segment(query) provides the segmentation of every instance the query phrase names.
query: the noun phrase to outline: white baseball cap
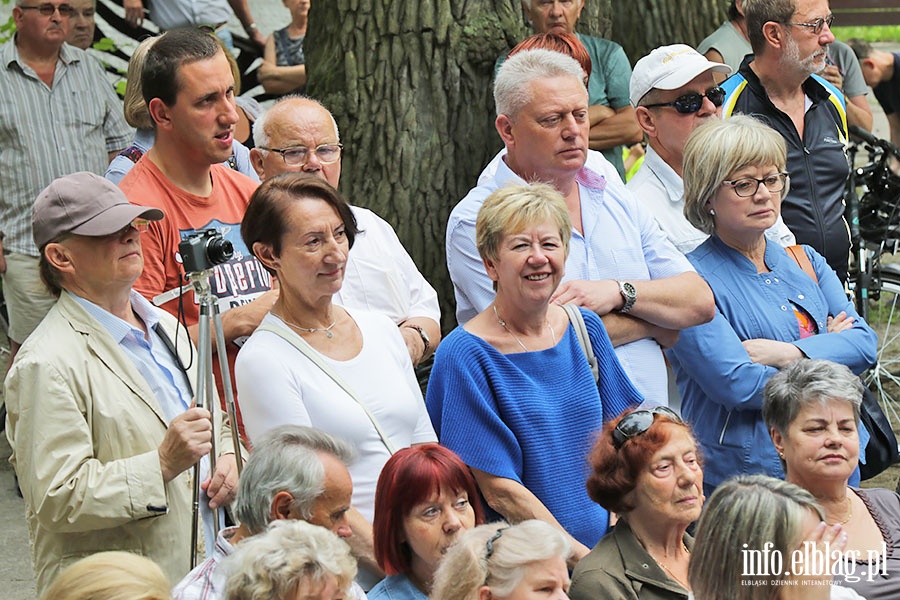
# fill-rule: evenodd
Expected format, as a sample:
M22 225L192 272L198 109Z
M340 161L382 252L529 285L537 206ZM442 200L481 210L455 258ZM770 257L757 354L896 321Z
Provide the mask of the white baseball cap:
M641 99L652 89L673 90L685 85L698 76L707 71L712 71L728 75L733 71L728 65L711 61L691 47L684 44L675 44L656 48L648 55L642 58L635 64L630 82L630 98L632 105L636 107Z

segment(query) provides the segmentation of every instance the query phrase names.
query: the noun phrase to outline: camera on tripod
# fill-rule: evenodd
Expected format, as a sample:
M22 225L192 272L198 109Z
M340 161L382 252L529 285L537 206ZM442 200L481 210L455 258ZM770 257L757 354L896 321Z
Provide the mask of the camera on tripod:
M183 265L186 273L195 273L209 270L218 265L228 262L234 255L233 244L214 229L206 229L192 234L179 243L179 252L182 258Z

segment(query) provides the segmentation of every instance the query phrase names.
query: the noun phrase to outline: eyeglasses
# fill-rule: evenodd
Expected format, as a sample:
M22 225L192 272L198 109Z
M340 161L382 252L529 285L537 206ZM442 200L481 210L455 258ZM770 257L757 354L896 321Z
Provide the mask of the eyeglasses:
M330 164L336 162L340 158L342 150L342 144L339 143L335 144L324 144L320 145L315 148L310 148L303 146L297 146L283 149L263 147L259 149L280 153L285 164L289 166L302 166L306 165L311 154L315 154L320 162L324 164Z
M108 235L111 237L121 237L129 233L133 230L137 231L139 233L143 233L147 231L149 227L149 219L137 218L132 221L116 232Z
M57 11L59 12L60 16L66 18L71 16L74 12L73 7L69 4L63 4L55 5L49 2L34 6L24 6L26 5L19 6L20 9L25 10L37 10L41 16L52 16Z
M834 15L831 14L824 18L818 18L811 22L786 22L785 25L800 26L810 28L812 29L815 35L819 35L826 24L830 29L834 20Z
M727 185L732 187L736 194L740 197L752 197L757 193L760 184L764 184L769 192L776 193L784 190L788 176L786 172L781 172L759 179L750 177L733 180L724 180L721 185Z
M510 527L500 527L496 532L494 536L493 536L487 541L485 546L486 550L485 556L485 560L490 559L494 553L494 543L502 537L504 531Z
M675 107L676 111L682 114L692 114L697 112L701 109L704 97L709 99L715 107L719 107L723 104L726 93L724 89L718 86L708 89L704 94L696 93L691 93L683 95L670 102L645 105L646 108L663 107L671 106Z
M657 406L649 409L636 410L623 417L612 432L613 442L615 449L619 450L626 441L644 433L648 430L653 423L656 415L661 415L666 417L679 424L683 423L681 417L669 408L662 406Z

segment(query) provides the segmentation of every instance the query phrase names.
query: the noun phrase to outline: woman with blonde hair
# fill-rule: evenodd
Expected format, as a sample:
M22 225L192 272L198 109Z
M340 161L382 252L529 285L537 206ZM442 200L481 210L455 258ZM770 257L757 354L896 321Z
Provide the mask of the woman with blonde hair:
M779 133L753 117L741 115L699 126L689 137L684 152L685 216L691 224L711 237L686 256L713 291L717 311L711 322L683 330L676 344L666 354L675 371L685 419L693 424L695 434L708 458L703 479L707 493L733 474L762 473L782 479L784 474L762 417L763 389L770 377L800 357L821 358L844 364L858 375L875 363L877 337L848 299L841 281L822 256L809 246L795 246L793 256L784 248L767 240L764 232L776 222L789 187L784 139Z
M271 523L267 531L242 541L223 565L227 569L226 600L339 600L344 598L357 572L357 566L348 545L329 530L300 520L279 520Z
M571 543L563 533L543 521L529 520L511 526L503 522L479 526L464 533L446 553L437 570L431 600L527 600L538 596L547 600L562 600L568 598L569 578L566 564L572 553Z
M41 597L42 600L170 600L171 585L159 566L151 560L139 555L120 551L109 551L92 555L82 559L63 570Z

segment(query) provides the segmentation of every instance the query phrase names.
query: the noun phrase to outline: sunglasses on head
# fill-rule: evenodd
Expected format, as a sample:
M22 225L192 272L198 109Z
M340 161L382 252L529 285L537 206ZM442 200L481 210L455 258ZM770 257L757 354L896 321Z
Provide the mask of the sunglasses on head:
M714 106L718 107L722 106L726 92L723 88L717 86L707 90L704 94L694 92L680 96L671 102L643 105L648 108L673 106L680 114L693 114L700 110L702 106L704 97L709 99Z
M648 430L653 423L657 414L668 418L677 424L682 424L683 422L680 416L672 410L664 406L657 406L649 409L636 410L623 417L612 432L613 444L616 450L619 450L626 441L644 433Z

